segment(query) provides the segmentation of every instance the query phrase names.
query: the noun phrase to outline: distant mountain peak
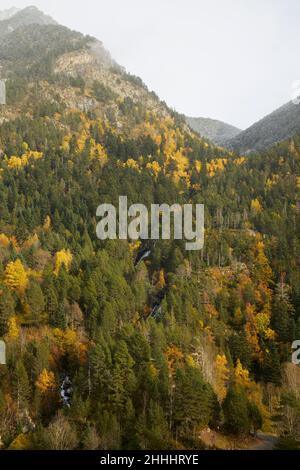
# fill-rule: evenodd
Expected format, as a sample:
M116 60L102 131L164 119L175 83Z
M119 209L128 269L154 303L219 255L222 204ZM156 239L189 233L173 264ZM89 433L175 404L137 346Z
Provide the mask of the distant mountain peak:
M42 11L35 6L33 5L32 5L20 10L15 13L12 18L14 19L17 18L21 18L26 19L32 23L36 22L40 24L58 24L51 16L47 15Z
M36 7L37 6L31 5L29 6L24 8L23 10L29 10L34 11L32 10L38 11L42 11L40 10Z
M300 105L297 105L290 101L263 118L236 136L227 140L224 144L225 147L236 152L248 154L249 153L263 151L282 141L284 141L292 137L296 134L300 132Z
M20 9L15 7L11 7L11 8L1 11L0 12L0 21L6 20L10 18L20 11Z
M208 139L215 144L219 145L223 145L224 142L238 135L238 134L243 131L229 124L213 119L200 117L196 118L192 117L185 117L188 124L194 131L198 133L203 137Z
M32 24L47 25L57 25L58 23L51 17L45 14L35 6L30 6L20 10L15 8L1 12L0 13L0 39L4 38L6 35L15 31L21 27L28 26Z

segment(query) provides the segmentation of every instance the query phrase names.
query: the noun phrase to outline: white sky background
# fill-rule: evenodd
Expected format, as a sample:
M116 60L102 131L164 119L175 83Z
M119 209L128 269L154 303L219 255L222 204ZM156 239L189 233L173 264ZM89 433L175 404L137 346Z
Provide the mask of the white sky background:
M132 73L141 77L148 87L179 112L191 116L211 117L245 128L291 99L292 82L300 79L300 0L83 0L0 0L0 11L12 6L21 7L35 5L62 24L98 38L111 53L114 59Z

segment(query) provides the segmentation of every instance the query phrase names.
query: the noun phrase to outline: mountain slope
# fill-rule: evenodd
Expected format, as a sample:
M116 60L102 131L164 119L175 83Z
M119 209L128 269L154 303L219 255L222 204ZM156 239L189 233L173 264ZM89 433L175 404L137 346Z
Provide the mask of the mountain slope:
M285 418L300 412L297 397L278 407L280 391L289 389L286 376L280 372L290 357L291 342L300 336L300 138L296 137L260 155L240 157L208 142L190 129L182 116L171 110L137 78L114 63L100 41L60 25L21 25L0 42L0 64L7 80L7 105L0 108L0 333L7 345L7 366L1 368L0 395L0 446L6 449L202 449L206 446L199 438L201 429L208 435L208 427L228 435L228 448L260 426L273 427L269 409L273 409L282 429L287 429L298 439L298 417L294 426ZM104 202L118 207L120 195L127 195L129 204L143 203L150 212L151 204L205 204L205 243L202 251L186 251L183 240L99 240L96 235L97 207ZM294 385L297 366L288 375Z
M223 142L224 146L232 150L242 153L256 152L264 150L279 142L283 141L293 136L300 131L300 105L296 105L292 102L289 102L262 119L247 129L236 136Z
M222 145L226 141L234 137L239 134L241 130L233 126L220 121L208 118L201 118L185 117L188 124L194 131L198 133L203 137L208 139L212 142L218 145Z

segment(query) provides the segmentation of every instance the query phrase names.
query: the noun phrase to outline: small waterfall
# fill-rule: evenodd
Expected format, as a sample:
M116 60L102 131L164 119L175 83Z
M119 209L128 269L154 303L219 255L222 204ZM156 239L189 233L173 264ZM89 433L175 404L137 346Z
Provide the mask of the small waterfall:
M71 405L71 398L73 389L72 388L72 383L70 378L69 375L66 374L63 378L60 389L60 394L63 405L68 407L68 409Z

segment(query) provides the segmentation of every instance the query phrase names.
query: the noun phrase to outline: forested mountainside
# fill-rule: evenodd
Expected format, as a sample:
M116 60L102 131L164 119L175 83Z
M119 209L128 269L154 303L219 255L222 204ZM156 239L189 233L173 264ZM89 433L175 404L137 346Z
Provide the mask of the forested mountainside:
M200 117L199 118L191 117L186 117L186 120L189 126L202 137L209 139L213 143L217 145L222 145L229 140L237 136L242 130L221 121L216 120L208 118L204 118Z
M242 153L259 152L265 150L282 141L292 137L296 134L300 132L300 106L291 101L273 112L237 135L222 142L225 147L231 150Z
M296 136L260 155L245 157L214 147L192 132L182 117L173 112L143 85L142 81L115 65L100 43L58 25L26 25L6 35L0 46L1 75L7 79L7 106L1 108L0 145L0 334L7 346L7 366L0 366L0 441L2 449L200 449L208 445L202 437L203 430L210 428L232 447L232 443L259 429L274 432L280 436L278 445L284 448L299 448L299 369L291 363L291 341L300 338L300 137ZM96 208L102 201L118 205L118 195L128 195L128 203L205 203L205 244L203 251L187 252L183 240L165 240L152 244L116 240L101 242L96 237ZM218 448L217 438L211 445Z

